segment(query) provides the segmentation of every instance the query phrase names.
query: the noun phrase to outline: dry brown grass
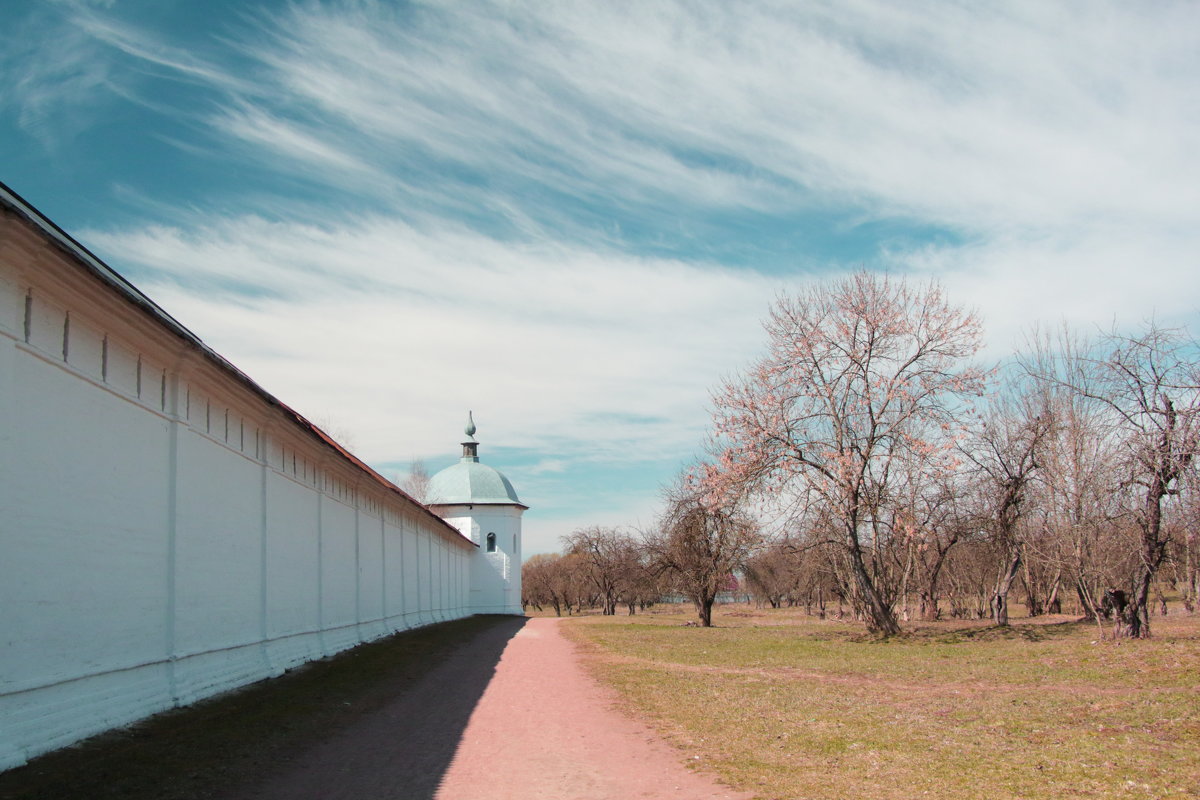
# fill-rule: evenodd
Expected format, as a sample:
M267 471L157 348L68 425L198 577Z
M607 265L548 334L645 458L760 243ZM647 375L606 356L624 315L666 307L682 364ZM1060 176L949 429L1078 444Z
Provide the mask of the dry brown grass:
M754 791L762 798L970 798L1200 797L1200 617L1155 618L1152 641L1100 641L1097 627L1058 616L1018 621L1007 631L977 623L952 622L917 625L902 637L875 642L855 624L813 619L791 610L756 610L743 606L723 608L713 629L682 627L693 616L688 608L661 608L637 617L583 617L563 629L584 646L594 670L686 752L690 760L709 766L733 785Z

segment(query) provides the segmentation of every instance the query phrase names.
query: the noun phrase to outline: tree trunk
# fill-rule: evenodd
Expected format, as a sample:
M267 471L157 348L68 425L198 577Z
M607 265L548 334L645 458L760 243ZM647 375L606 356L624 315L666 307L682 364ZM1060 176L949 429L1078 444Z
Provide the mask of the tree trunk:
M1098 619L1100 616L1098 608L1088 588L1081 577L1076 579L1075 586L1077 595L1081 605L1084 621Z
M869 575L862 560L861 553L857 548L851 548L851 562L862 600L859 604L869 631L886 637L897 635L902 631L892 607L884 602Z
M1023 562L1022 577L1026 595L1026 604L1028 616L1033 617L1041 616L1043 612L1043 607L1038 587L1031 571L1029 561Z
M697 611L701 627L711 627L712 623L712 608L716 597L703 596L694 599L694 604Z
M915 545L910 545L907 549L907 554L905 567L901 582L900 593L902 600L902 610L901 617L905 623L910 622L910 613L911 599L909 593L908 587L913 565L915 561Z
M958 536L956 535L949 540L944 548L938 548L936 557L929 570L929 574L924 586L922 597L922 605L923 609L922 618L928 621L937 621L940 617L940 611L938 602L940 574L950 550L958 541Z
M937 621L940 617L940 610L936 591L929 588L921 589L920 596L921 618L927 621Z
M992 615L997 626L1009 626L1008 603L1008 596L1011 585L1016 576L1021 564L1021 553L1019 548L1014 548L1009 561L999 578L992 600Z
M1047 600L1046 609L1047 613L1054 614L1061 614L1061 603L1059 596L1061 581L1061 567L1056 573L1052 583L1052 587L1051 592Z
M1056 584L1053 588L1047 601L1046 610L1047 614L1062 614L1062 605L1059 596L1060 587Z
M1151 638L1149 605L1150 589L1155 573L1162 562L1166 551L1166 544L1161 535L1161 501L1167 490L1167 482L1160 473L1155 475L1146 491L1144 516L1141 521L1142 533L1141 563L1134 587L1134 594L1128 620L1130 638Z
M1130 638L1150 638L1151 634L1149 607L1150 586L1154 572L1148 568L1143 568L1135 586L1134 594L1132 601L1127 609L1127 619L1123 621L1128 625L1128 634Z

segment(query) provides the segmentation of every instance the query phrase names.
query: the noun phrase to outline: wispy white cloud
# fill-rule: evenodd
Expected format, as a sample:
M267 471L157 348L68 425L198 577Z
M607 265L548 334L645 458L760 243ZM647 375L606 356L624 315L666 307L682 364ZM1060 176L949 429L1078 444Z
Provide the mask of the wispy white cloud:
M108 123L115 104L122 101L147 106L160 114L195 118L197 113L166 100L153 99L148 84L153 76L237 95L251 93L253 85L240 79L234 71L213 64L187 49L170 45L162 35L120 20L115 3L108 0L54 0L37 5L26 15L6 15L6 26L0 33L0 111L15 110L19 125L49 151L59 151L64 144L94 125Z
M89 9L86 4L78 4L70 20L75 27L95 41L109 46L144 65L156 67L174 76L234 92L252 91L252 84L240 78L230 70L213 65L201 57L184 49L167 44L162 38L135 26L118 22L110 15L105 15Z
M1198 10L1184 5L1146 9L1106 4L1072 16L1058 7L1032 3L993 9L933 5L917 7L861 2L828 7L741 3L735 13L715 3L614 6L568 3L534 7L473 3L394 14L378 7L298 6L275 20L278 36L256 52L285 102L320 109L324 117L313 123L396 144L451 162L632 202L671 197L689 206L773 208L831 201L871 207L880 212L983 231L1020 225L1038 228L1131 215L1179 223L1200 205L1200 173L1189 144L1196 136Z
M532 466L527 468L527 472L534 474L553 473L561 473L565 471L567 467L566 460L559 458L549 458L541 460Z
M497 440L533 449L568 440L579 457L617 460L660 458L694 446L701 432L708 387L715 375L737 368L759 344L754 324L778 284L755 273L553 245L503 244L463 229L419 230L393 220L374 220L357 227L327 229L242 219L193 232L161 227L127 234L93 231L83 234L92 246L137 269L140 283L168 309L223 352L237 353L237 363L302 410L343 406L368 459L392 459L410 452L425 456L442 452L466 408L487 409ZM426 421L445 417L444 427Z
M232 22L245 75L97 11L78 11L73 28L147 66L218 90L208 120L218 134L252 147L247 159L292 173L306 164L350 173L325 177L340 188L380 191L366 175L372 170L405 189L393 198L403 206L417 195L454 205L514 210L520 219L560 222L530 190L535 186L625 215L676 204L682 215L736 209L787 217L815 207L841 207L983 237L1134 221L1170 232L1193 224L1200 204L1200 164L1192 144L1199 134L1200 9L1184 4L1143 7L1104 2L1079 9L1030 2L983 8L932 3L898 7L868 0L826 5L663 3L617 6L571 3L531 7L482 1L455 5L307 4ZM104 79L103 59L90 52L78 92Z
M94 121L97 109L102 106L110 79L110 66L105 59L96 57L98 47L92 38L80 31L63 26L55 14L44 11L16 21L0 35L0 110L15 117L20 128L52 149L81 132Z
M370 170L362 161L341 149L334 143L322 138L318 132L249 105L243 105L225 110L213 120L218 128L228 135L259 147L267 147L282 157L294 159L301 167L325 168L355 173L354 179L361 182Z
M895 263L917 274L937 277L953 299L981 311L990 340L985 355L992 360L1003 360L1025 344L1026 335L1035 321L1055 325L1065 321L1090 333L1112 327L1131 329L1152 318L1163 324L1200 329L1200 287L1197 283L1197 262L1188 253L1200 252L1200 230L1166 238L1154 230L1124 228L1089 231L1084 235L1004 236L955 247L933 247L897 255Z

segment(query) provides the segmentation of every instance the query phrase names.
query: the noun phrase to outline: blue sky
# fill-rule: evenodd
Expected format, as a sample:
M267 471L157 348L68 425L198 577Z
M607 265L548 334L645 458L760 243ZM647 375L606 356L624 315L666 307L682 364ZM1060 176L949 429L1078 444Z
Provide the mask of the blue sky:
M652 524L660 486L703 447L710 387L754 358L763 340L759 322L775 294L859 267L942 282L956 301L981 311L989 331L988 359L1003 358L1033 322L1129 326L1149 317L1200 328L1200 5L1088 3L689 2L591 3L190 2L186 0L8 1L0 41L0 178L281 399L347 438L355 452L388 476L401 477L414 456L439 469L455 460L466 410L475 410L483 459L507 472L528 504L526 552L558 549L558 537L583 524Z

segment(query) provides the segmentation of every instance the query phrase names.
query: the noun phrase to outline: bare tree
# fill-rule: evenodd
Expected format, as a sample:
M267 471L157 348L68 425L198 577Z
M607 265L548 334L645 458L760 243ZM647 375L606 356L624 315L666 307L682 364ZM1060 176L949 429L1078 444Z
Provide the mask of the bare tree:
M1008 594L1025 556L1025 539L1020 525L1022 509L1028 496L1028 487L1053 428L1053 419L1045 399L1028 392L1027 387L1015 381L1007 384L1006 391L994 397L974 434L960 450L974 466L978 481L984 488L981 497L984 503L981 517L992 530L1002 557L991 601L992 617L998 626L1009 624Z
M794 601L799 592L801 579L800 567L804 556L785 543L775 543L750 556L744 563L742 568L746 587L756 603L778 609L787 601Z
M1083 358L1086 342L1064 326L1054 337L1046 330L1034 330L1031 351L1019 357L1025 369L1039 383L1038 392L1047 400L1056 427L1039 457L1042 468L1039 479L1031 488L1035 495L1032 502L1040 519L1039 526L1046 534L1039 543L1039 553L1065 582L1072 588L1084 618L1096 619L1104 590L1114 585L1112 570L1116 554L1113 541L1117 534L1118 506L1113 488L1120 483L1115 473L1119 458L1115 440L1106 430L1106 407L1070 388L1086 383L1086 362Z
M970 490L961 473L938 475L938 480L915 488L907 500L910 517L905 529L908 533L908 546L913 562L913 582L917 588L919 618L932 621L941 617L940 599L943 572L951 550L978 524L970 512Z
M1200 595L1200 481L1195 460L1182 488L1181 499L1175 518L1175 529L1177 533L1173 536L1174 552L1170 562L1172 569L1171 582L1180 595L1182 604L1188 613L1195 613Z
M1112 488L1136 531L1132 551L1136 557L1128 575L1129 605L1125 620L1130 636L1137 638L1150 636L1149 600L1152 584L1170 549L1170 526L1164 525L1164 503L1179 495L1181 482L1196 456L1200 442L1200 373L1196 360L1197 345L1180 330L1167 329L1150 322L1140 334L1130 335L1113 331L1076 352L1063 354L1057 363L1031 364L1036 377L1067 387L1074 393L1098 404L1107 412L1101 421L1105 432L1120 448L1120 483Z
M558 617L562 615L563 597L556 591L555 568L563 556L556 554L537 554L526 559L522 565L522 608L532 607L540 611L544 605L552 605Z
M996 540L982 532L973 531L964 536L948 555L943 571L943 582L949 602L951 616L957 619L985 619L990 613L990 601L995 588L996 564L1002 560Z
M630 537L627 542L622 555L621 576L619 595L620 602L626 605L630 616L635 615L638 609L643 609L654 603L662 594L660 582L651 562L649 552L641 543Z
M565 611L569 615L575 610L588 606L596 595L585 574L587 566L582 556L575 553L559 554L538 554L527 559L522 566L522 605L540 609L546 605L553 607L558 617Z
M712 610L716 597L728 584L734 570L740 567L761 539L757 526L734 508L712 504L704 494L690 489L681 484L667 493L668 509L658 531L647 538L646 546L655 569L668 577L676 588L694 603L702 627L710 627L712 623Z
M776 301L765 324L770 351L741 377L726 382L716 394L714 416L717 457L703 482L715 494L756 492L761 496L805 498L804 509L818 508L834 525L831 541L840 547L852 580L852 600L871 631L891 636L900 630L894 607L898 587L887 585L895 570L888 505L895 466L906 460L920 462L931 474L951 469L948 432L957 426L957 398L982 393L985 372L962 363L980 347L982 328L977 318L948 302L935 284L915 289L903 282L863 272Z
M423 504L429 502L429 486L431 477L423 460L415 457L410 463L408 475L402 482L401 488L414 499Z
M563 540L567 553L578 557L581 573L594 589L606 616L615 614L617 605L627 590L627 585L633 576L630 571L635 559L636 542L631 535L615 528L592 526L574 531Z
M354 436L350 428L342 423L332 414L324 413L310 419L311 424L347 451L352 451L356 445Z

